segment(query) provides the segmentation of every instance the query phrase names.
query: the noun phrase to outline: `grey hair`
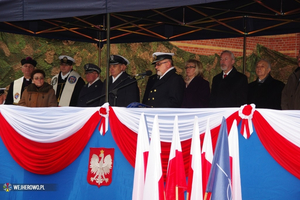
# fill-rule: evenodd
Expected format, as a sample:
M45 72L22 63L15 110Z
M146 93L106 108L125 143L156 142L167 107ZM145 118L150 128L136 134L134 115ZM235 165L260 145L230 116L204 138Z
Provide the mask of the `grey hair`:
M235 60L235 56L234 55L231 51L227 50L225 50L219 55L221 56L225 53L229 53L230 54L232 59Z

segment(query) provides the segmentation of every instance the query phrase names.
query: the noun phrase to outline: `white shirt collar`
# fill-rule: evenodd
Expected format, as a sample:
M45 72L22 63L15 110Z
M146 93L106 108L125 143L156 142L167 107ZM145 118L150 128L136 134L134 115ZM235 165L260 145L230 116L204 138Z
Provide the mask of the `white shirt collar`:
M173 67L169 68L162 76L160 76L159 80L160 79L171 70L175 68Z
M119 75L114 78L112 75L112 83L113 83L120 77L123 72L122 70L122 72L118 74Z
M232 71L233 67L231 70L226 73L223 72L223 78L224 76L225 75L230 75L228 74Z
M88 83L88 87L89 87L93 84L98 80L99 80L99 77L98 77L91 83L92 84Z
M61 73L60 72L61 78L64 80L67 76L68 78L68 75L72 72L70 71L65 75L64 75Z

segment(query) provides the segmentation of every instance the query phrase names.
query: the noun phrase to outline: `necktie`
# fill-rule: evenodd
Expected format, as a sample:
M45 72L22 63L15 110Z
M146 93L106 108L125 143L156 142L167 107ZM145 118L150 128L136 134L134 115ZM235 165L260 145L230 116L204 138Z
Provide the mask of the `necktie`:
M224 74L224 78L228 77L227 76L227 74Z

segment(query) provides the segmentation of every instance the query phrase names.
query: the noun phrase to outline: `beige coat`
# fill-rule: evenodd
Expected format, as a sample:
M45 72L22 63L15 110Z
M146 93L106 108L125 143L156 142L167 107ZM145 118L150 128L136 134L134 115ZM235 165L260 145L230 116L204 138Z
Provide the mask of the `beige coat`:
M57 101L53 87L49 84L45 82L41 88L37 88L36 85L32 84L28 85L27 89L26 87L22 95L21 99L18 104L18 105L22 106L33 107L56 107L57 105Z

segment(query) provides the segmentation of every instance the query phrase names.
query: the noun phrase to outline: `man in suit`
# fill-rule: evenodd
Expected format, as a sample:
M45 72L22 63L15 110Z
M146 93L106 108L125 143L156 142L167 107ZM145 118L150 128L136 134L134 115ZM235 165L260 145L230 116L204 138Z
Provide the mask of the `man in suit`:
M22 64L21 70L23 74L24 75L20 78L16 80L11 83L9 89L5 102L5 104L18 104L21 98L21 96L25 88L26 87L30 84L32 83L31 76L31 74L35 68L37 64L37 62L33 59L30 57L28 57L21 60L21 66Z
M214 76L212 83L211 95L210 100L210 107L239 107L247 103L247 88L248 86L247 77L243 74L237 71L235 67L233 66L235 62L235 57L231 51L226 50L221 53L220 60L220 64L222 71L221 73Z
M176 70L173 64L172 56L175 55L172 53L156 52L153 54L154 60L152 63L155 67L156 71L156 75L151 76L148 81L143 99L143 103L152 107L162 107L177 108L181 107L185 87L185 83L181 75L176 74Z
M85 76L87 83L81 90L79 96L77 104L77 106L84 107L88 107L99 106L99 99L98 101L94 100L102 94L103 82L100 80L99 75L101 71L99 67L93 64L90 63L85 65L84 64ZM86 102L91 101L90 104Z
M261 59L257 64L256 67L256 73L258 77L255 81L251 82L248 86L248 104L254 103L255 104L257 108L281 109L281 93L284 87L284 83L280 81L273 78L270 73L271 71L271 65L269 61Z
M82 87L85 85L85 82L77 72L73 71L73 65L75 61L72 57L65 55L61 55L60 57L59 55L60 63L60 73L56 75L52 78L51 83L55 92L59 107L60 106L75 106L77 105L78 97Z
M135 102L139 102L139 89L137 85L136 79L131 76L125 71L129 62L126 58L120 55L111 55L110 58L110 67L109 72L110 70L110 76L108 82L108 100L110 105L113 106L127 107L130 103ZM105 80L103 86L102 93L103 97L100 100L100 105L103 105L105 102L105 95L107 80Z

